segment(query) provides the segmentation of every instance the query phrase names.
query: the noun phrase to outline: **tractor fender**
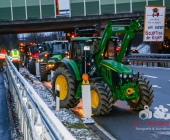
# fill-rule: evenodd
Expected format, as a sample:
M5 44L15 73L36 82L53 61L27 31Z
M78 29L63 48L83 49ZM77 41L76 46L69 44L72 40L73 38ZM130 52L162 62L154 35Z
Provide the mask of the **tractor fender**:
M69 62L66 61L57 61L56 64L55 64L56 66L55 66L55 70L56 68L60 67L60 66L63 67L63 66L66 66L69 70L75 81L81 81L80 74L78 69L79 68L74 66L74 68L73 68L73 65L70 64ZM76 65L76 66L78 66Z

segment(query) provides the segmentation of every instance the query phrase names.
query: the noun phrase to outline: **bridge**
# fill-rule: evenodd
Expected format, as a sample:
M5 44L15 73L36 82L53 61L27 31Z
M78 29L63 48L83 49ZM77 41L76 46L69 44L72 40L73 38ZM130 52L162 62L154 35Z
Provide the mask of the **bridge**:
M70 0L70 9L61 10L59 15L56 14L56 4L54 0L26 0L21 2L18 0L14 1L8 0L0 0L0 34L24 33L38 32L59 31L61 30L66 32L70 32L74 31L74 26L78 25L81 28L87 28L91 27L95 24L99 24L101 29L101 34L106 25L107 21L111 19L127 18L144 17L144 13L145 5L153 5L166 6L167 10L166 13L166 17L169 18L170 16L170 1L166 0L142 0L136 1L128 0L122 1L96 0ZM168 21L167 28L170 25ZM122 23L125 24L127 23Z

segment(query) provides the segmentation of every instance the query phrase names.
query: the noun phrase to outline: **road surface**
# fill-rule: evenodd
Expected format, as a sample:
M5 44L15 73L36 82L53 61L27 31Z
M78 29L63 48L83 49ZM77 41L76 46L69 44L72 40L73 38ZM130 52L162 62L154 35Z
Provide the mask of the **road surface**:
M11 136L10 125L9 112L7 104L6 95L6 89L4 85L4 79L3 74L4 73L0 72L0 140L8 140L12 139L10 138Z

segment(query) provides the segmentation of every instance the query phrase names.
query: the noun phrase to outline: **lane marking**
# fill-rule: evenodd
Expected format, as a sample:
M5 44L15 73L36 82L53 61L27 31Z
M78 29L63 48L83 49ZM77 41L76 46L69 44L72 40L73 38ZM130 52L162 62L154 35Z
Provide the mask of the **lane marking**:
M169 79L169 81L170 81L170 80Z
M103 128L98 124L96 122L94 125L100 130L108 137L112 140L116 140L114 137Z
M144 75L142 76L153 78L159 78L157 77L148 75Z
M158 86L158 85L152 85L152 87L159 88L163 88Z
M149 67L137 66L129 65L128 67L138 68L142 68L153 69L155 70L156 69L169 70L170 70L170 68L158 67Z

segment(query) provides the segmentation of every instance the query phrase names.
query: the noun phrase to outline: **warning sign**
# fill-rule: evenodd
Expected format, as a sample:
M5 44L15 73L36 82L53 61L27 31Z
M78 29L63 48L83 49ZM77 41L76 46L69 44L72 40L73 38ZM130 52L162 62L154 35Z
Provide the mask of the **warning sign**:
M146 42L163 42L164 40L164 35L165 21L166 7L164 6L145 6L145 17L144 30L143 41Z

